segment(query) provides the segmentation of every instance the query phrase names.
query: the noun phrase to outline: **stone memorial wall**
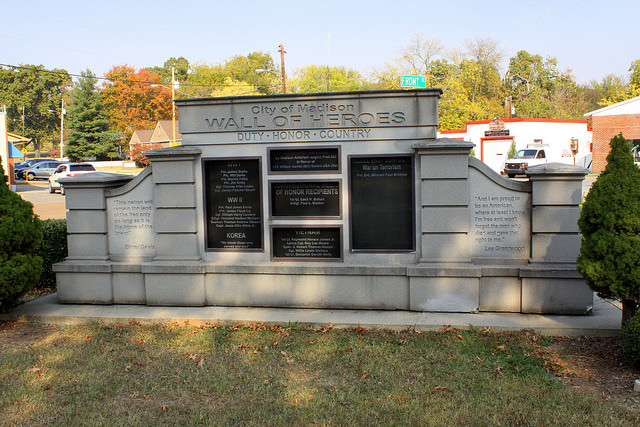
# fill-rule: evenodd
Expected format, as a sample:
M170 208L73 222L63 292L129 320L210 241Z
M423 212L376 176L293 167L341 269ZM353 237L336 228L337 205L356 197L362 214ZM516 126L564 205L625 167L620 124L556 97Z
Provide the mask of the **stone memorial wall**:
M153 164L135 178L109 174L86 175L64 179L68 209L69 257L56 266L60 302L199 306L208 305L393 309L427 311L497 311L587 314L594 297L574 269L580 237L574 224L579 214L579 192L585 169L551 165L531 173L530 181L504 179L470 156L471 142L436 138L439 90L427 90L366 92L177 100L184 145L147 152Z

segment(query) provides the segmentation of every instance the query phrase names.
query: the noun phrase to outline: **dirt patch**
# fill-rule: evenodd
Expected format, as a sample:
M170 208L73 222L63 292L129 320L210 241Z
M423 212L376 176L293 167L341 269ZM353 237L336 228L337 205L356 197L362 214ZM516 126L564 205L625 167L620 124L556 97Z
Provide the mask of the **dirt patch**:
M55 331L60 329L60 326L56 325L37 323L33 323L21 321L0 321L0 352L13 352L22 350L42 340Z
M550 345L537 347L536 354L544 360L544 366L555 375L564 384L585 393L596 393L601 399L612 401L627 407L636 412L640 413L640 393L634 391L634 381L640 378L640 368L632 365L625 359L624 354L617 337L553 337Z

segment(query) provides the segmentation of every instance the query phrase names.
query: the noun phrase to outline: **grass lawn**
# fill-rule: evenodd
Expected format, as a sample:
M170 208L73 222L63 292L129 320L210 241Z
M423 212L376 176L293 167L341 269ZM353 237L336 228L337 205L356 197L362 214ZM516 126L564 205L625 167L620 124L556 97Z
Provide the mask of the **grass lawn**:
M579 393L561 384L543 368L542 360L536 357L535 347L545 343L545 339L526 332L501 334L478 330L456 330L448 327L436 332L317 328L294 325L290 327L245 326L197 327L173 325L92 325L62 326L26 346L4 349L0 355L0 425L178 425L238 424L249 425L531 425L637 425L640 421L633 412L590 394Z

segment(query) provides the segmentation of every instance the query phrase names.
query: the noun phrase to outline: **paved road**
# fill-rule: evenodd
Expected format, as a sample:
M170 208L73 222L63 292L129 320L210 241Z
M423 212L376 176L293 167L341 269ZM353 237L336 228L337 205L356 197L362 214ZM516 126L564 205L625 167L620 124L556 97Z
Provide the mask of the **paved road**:
M20 195L23 199L31 202L34 206L34 212L42 219L66 219L66 212L64 196L59 193L50 194L48 191L48 181L37 181L33 182L21 181L16 181L16 193Z

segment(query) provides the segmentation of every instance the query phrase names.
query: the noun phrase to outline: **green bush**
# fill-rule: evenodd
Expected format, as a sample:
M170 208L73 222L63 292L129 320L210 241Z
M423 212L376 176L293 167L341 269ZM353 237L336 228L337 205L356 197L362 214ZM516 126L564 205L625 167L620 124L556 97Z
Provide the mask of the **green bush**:
M43 270L39 280L34 287L40 289L47 288L52 288L56 286L56 281L55 274L52 270L52 264L63 261L67 256L68 251L67 244L67 224L65 219L47 219L43 221L43 240L36 250L36 254L40 256L43 260Z
M640 296L640 171L634 163L630 143L619 134L610 140L611 151L607 157L607 165L604 171L593 184L585 200L578 223L582 238L577 270L586 280L588 286L602 298L621 300L623 309L622 326L635 313Z
M622 330L621 337L621 341L623 349L627 357L636 365L640 366L640 312L637 312L625 325Z
M513 159L516 155L517 154L516 143L515 139L513 139L509 150L507 156L508 159Z
M33 212L33 205L9 189L7 183L8 181L0 162L0 311L4 311L10 307L14 306L19 298L33 287L38 280L42 266L42 259L34 253L42 238L42 225L40 220Z

